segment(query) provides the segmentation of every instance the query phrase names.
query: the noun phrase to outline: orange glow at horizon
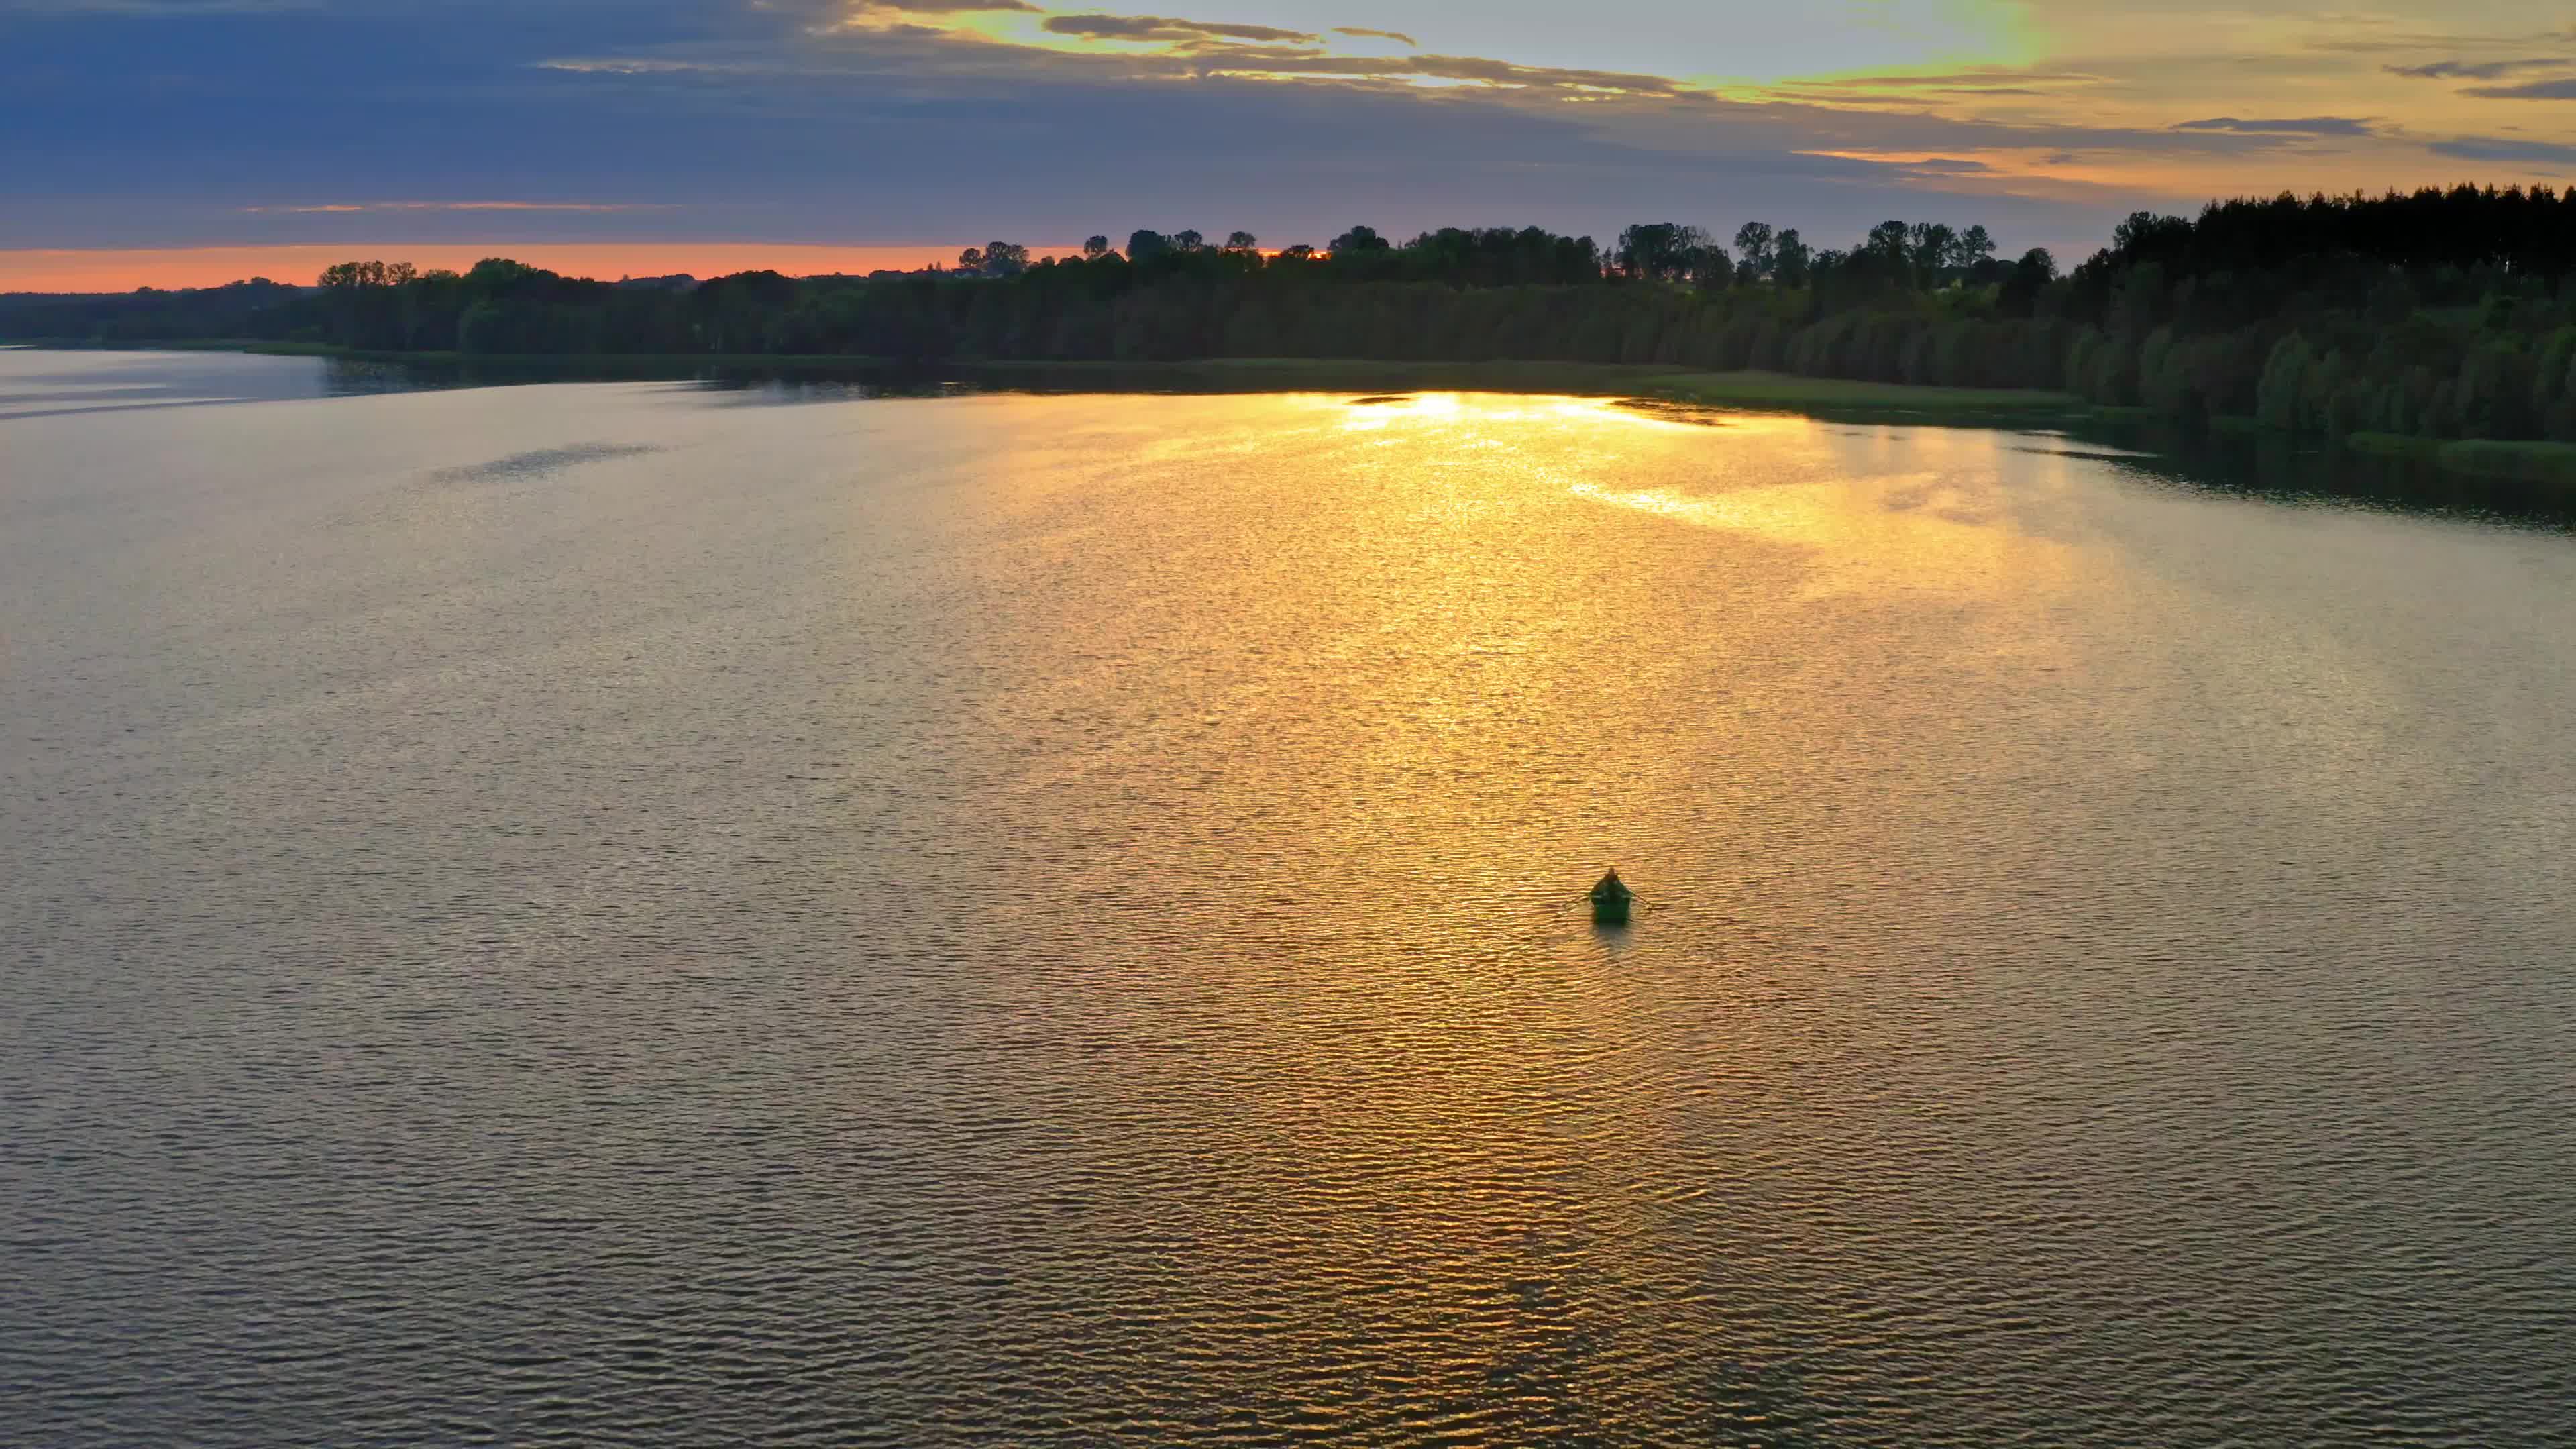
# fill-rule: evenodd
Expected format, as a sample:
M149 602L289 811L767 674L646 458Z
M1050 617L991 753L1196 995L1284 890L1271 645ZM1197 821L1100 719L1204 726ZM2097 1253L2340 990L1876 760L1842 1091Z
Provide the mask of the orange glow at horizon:
M423 268L467 269L482 258L503 256L568 275L610 280L686 273L702 279L750 270L771 269L795 276L953 265L964 246L849 246L724 242L586 243L582 242L452 243L357 242L125 250L0 249L0 292L123 292L146 286L168 290L214 286L255 277L308 286L328 265L353 260L409 261ZM1030 248L1033 256L1078 254L1078 244Z

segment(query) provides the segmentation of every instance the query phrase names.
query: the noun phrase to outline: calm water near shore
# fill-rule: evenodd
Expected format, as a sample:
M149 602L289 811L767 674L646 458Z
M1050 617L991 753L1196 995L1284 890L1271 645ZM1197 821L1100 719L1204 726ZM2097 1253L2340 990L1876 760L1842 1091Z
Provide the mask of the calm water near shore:
M2576 1379L2576 549L2564 526L2325 501L2303 485L2046 433L1872 425L1515 396L864 396L866 389L633 382L445 389L301 358L0 352L0 1444L1405 1445L2563 1445ZM1613 860L1648 902L1632 930L1596 931L1573 897Z

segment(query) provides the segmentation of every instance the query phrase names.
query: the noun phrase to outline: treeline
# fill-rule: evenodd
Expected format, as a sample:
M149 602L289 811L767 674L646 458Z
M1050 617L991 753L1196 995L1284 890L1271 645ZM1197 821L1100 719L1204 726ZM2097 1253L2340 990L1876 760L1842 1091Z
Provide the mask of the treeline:
M462 274L367 262L332 268L312 290L247 287L105 299L0 299L0 335L131 342L186 337L270 338L372 349L480 354L842 354L921 364L972 358L1144 361L1253 356L1637 363L1706 370L1760 369L1901 383L2056 389L2201 425L2239 419L2297 432L2576 441L2576 190L2459 187L2443 192L2214 202L2196 218L2133 215L2106 248L2064 277L2045 250L2004 261L1984 228L1888 221L1844 249L1814 249L1797 232L1751 223L1726 242L1677 223L1633 226L1608 246L1539 229L1441 229L1398 243L1358 226L1320 247L1264 248L1254 236L1135 231L1120 248L1101 235L1070 256L1037 258L1007 241L967 250L953 270L792 279L770 272L621 284L576 279L494 258Z
M218 339L278 338L301 323L293 307L307 289L258 278L213 288L166 290L144 287L128 293L100 294L0 293L0 340L114 345Z
M2062 314L2081 323L2065 359L2063 386L2098 404L2136 407L2190 423L2242 417L2279 430L2344 438L2356 433L2576 442L2576 190L2463 187L2378 197L2294 197L2214 203L2196 220L2137 214L2063 284Z

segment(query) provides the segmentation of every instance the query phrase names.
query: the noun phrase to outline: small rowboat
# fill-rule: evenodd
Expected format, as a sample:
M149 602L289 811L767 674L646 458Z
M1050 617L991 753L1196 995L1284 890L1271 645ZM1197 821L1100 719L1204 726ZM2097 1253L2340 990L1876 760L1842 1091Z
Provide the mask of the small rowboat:
M1602 925L1625 925L1629 923L1635 893L1622 882L1614 867L1587 893L1592 907L1594 923Z

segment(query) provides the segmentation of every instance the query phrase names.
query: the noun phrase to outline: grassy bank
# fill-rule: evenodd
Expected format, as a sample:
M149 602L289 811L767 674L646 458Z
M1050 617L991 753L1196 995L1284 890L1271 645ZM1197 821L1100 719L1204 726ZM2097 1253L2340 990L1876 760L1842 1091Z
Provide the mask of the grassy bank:
M1751 371L1705 372L1654 366L1538 361L1420 362L1349 359L1257 358L1138 364L1082 362L997 362L956 364L959 372L980 379L1059 389L1160 387L1178 391L1480 391L1633 397L1704 406L1929 419L2063 418L2083 415L2085 406L2067 394L2046 391L1922 387Z
M2343 442L2348 450L2368 456L2395 458L2434 465L2448 472L2538 485L2557 501L2576 501L2576 444L2546 441L2457 440L2447 441L2392 434L2363 432L2350 435Z
M1166 378L1178 383L1212 384L1249 390L1395 391L1437 389L1656 397L1677 402L1788 409L1883 410L1928 413L2013 411L2061 414L2083 408L2071 395L2044 391L1921 387L1753 371L1703 372L1656 366L1543 361L1419 362L1354 359L1252 358L1137 364L1083 362L1002 362L963 364L978 373L1077 383L1087 378Z

